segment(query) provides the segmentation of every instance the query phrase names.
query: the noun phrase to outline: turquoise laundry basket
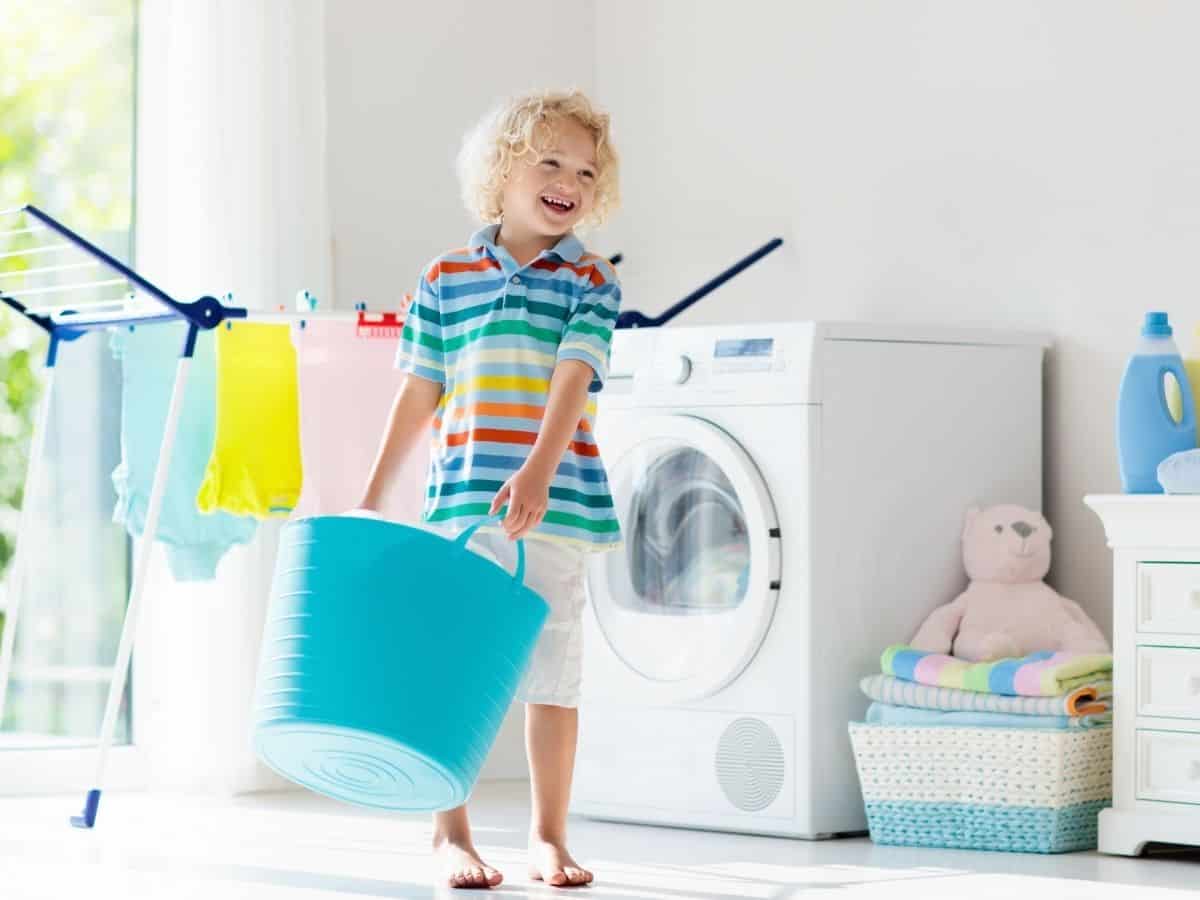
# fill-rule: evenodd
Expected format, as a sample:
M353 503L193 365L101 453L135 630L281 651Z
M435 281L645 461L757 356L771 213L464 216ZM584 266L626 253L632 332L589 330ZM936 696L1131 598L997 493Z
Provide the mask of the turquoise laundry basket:
M329 516L295 520L283 528L262 645L256 692L255 749L262 761L282 776L319 793L358 805L408 811L449 809L466 802L524 672L549 610L544 600L523 585L524 549L519 543L518 564L514 575L466 548L480 522L452 541L427 530L368 518Z

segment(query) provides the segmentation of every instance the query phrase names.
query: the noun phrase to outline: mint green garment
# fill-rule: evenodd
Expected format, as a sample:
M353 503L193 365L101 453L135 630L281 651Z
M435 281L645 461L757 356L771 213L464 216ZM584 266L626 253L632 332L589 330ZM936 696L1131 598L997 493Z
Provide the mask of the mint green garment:
M184 399L156 539L165 545L169 567L177 581L211 580L215 575L218 561L231 546L250 541L256 526L254 519L221 513L209 515L199 513L195 500L212 450L215 431L215 347L212 332L199 333L194 357L185 386ZM119 328L111 334L113 356L121 362L123 378L121 439L122 461L111 475L118 497L112 520L125 526L131 535L138 538L144 531L152 485L176 370L186 333L186 325L173 323Z

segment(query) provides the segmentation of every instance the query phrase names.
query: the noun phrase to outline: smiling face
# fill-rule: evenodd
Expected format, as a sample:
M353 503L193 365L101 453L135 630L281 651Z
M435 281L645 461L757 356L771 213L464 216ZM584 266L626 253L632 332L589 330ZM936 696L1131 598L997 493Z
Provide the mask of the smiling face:
M590 131L574 119L564 118L550 123L550 135L543 145L516 161L502 193L503 222L502 230L516 238L538 237L556 239L568 233L591 212L595 200L597 171L595 141Z

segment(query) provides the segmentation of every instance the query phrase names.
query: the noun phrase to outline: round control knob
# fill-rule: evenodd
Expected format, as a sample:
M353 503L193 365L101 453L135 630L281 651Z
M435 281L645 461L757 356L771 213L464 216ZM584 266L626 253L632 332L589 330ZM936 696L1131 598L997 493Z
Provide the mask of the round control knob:
M693 366L692 362L688 356L684 355L680 355L668 372L669 379L675 384L682 385L690 378L692 372Z

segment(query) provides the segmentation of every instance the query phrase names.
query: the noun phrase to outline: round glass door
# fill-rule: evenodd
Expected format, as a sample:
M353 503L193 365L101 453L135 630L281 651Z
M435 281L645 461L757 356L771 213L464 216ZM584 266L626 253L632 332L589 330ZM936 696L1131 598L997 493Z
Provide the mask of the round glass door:
M762 643L775 606L779 565L774 511L757 470L741 448L726 433L701 420L683 416L639 418L638 436L628 434L625 447L605 447L616 451L610 480L625 541L623 549L596 557L589 571L589 587L599 627L613 652L651 694L645 698L659 701L701 697L717 690L739 674Z

